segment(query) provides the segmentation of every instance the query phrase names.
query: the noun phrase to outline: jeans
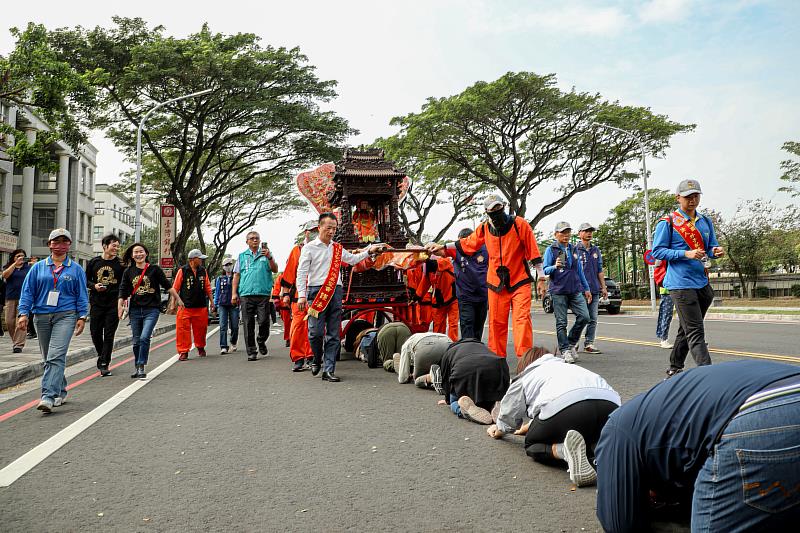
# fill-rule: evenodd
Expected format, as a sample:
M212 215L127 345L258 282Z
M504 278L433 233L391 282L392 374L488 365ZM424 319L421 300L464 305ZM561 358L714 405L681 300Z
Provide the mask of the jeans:
M659 306L656 333L656 337L661 340L667 340L668 338L670 325L672 320L674 306L672 298L669 294L663 294L661 298Z
M592 345L595 341L598 313L598 309L600 297L600 293L592 293L592 301L587 305L588 309L589 321L586 330L584 346Z
M553 307L556 325L556 331L559 348L562 352L578 343L582 332L584 328L589 321L589 313L584 295L581 293L575 293L571 294L552 294ZM568 323L567 314L568 309L572 310L576 318L574 325L567 335L567 327Z
M119 322L116 300L112 305L105 306L96 304L92 305L90 309L90 333L96 351L98 355L97 368L106 368L109 366L114 346L114 338Z
M269 296L261 296L256 295L241 297L240 311L244 328L244 335L246 350L248 356L256 356L258 353L257 343L265 343L270 333L269 300ZM256 337L256 325L258 328L258 334Z
M728 424L712 454L707 459L696 479L692 505L691 531L695 532L718 531L792 531L800 518L800 412L800 394L796 393L754 405L734 416Z
M480 341L482 340L488 309L488 300L480 302L467 302L461 301L458 303L461 338L474 338Z
M309 341L314 357L314 364L323 364L323 372L334 372L337 356L341 348L340 335L342 308L343 290L341 286L337 286L330 302L322 313L316 318L309 315L308 322ZM310 306L320 289L320 286L313 286L308 288L308 295L307 300Z
M704 317L713 300L713 290L710 284L701 289L674 289L669 292L676 307L679 321L679 327L670 357L670 369L683 369L687 354L691 350L693 358L698 366L711 364L711 359L705 339L704 326Z
M78 316L76 311L65 311L56 313L35 315L34 319L36 325L38 340L44 363L44 371L42 379L42 391L41 398L52 402L57 397L65 398L67 394L67 383L65 375L66 359L70 341L74 332Z
M463 418L462 412L460 407L458 403L458 397L451 393L448 399L450 408L452 412L460 418Z
M230 328L231 335L230 342L233 346L237 344L239 331L240 311L239 306L229 305L220 305L218 308L219 322L219 340L220 348L229 348L228 339L228 329Z
M159 317L159 309L155 307L130 306L129 311L129 318L133 341L133 350L136 366L143 366L147 364L151 340L151 338Z

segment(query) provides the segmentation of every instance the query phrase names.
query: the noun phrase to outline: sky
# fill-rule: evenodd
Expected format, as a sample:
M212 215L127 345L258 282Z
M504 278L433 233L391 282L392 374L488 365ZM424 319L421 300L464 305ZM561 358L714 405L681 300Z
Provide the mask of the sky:
M517 0L299 1L290 2L229 0L223 3L198 0L192 2L140 0L132 3L85 0L69 3L39 0L35 14L24 2L3 7L0 32L0 54L10 52L15 42L4 29L34 21L51 28L80 25L86 27L109 26L113 15L140 17L176 36L189 35L208 22L212 31L224 33L251 32L261 36L263 44L300 48L322 79L338 80L338 97L330 106L361 133L348 141L354 146L397 132L389 124L390 118L418 111L427 98L455 95L479 80L492 81L512 70L557 74L560 88L599 93L605 98L626 105L645 106L676 121L698 125L696 131L674 137L664 159L647 159L651 187L673 190L679 181L690 177L701 181L704 205L731 216L740 201L762 196L782 205L791 202L787 194L778 192L783 142L800 139L800 75L796 65L800 50L800 2L747 0ZM607 183L576 197L563 210L545 219L537 228L547 232L558 221L602 223L612 207L631 193ZM312 209L256 226L281 263L288 257L294 232L284 231L316 216ZM90 139L98 149L98 182L115 183L130 166L109 141L98 132ZM529 212L535 212L552 198L543 190L529 200ZM242 235L228 250L237 253L246 247ZM430 225L450 217L444 212L435 215ZM464 224L458 222L446 236L453 237Z

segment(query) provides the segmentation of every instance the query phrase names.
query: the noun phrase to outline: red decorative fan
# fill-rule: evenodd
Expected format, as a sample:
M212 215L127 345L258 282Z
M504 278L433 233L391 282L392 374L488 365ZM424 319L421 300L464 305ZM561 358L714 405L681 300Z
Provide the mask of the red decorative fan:
M310 202L319 213L331 212L332 208L328 201L328 193L334 189L334 183L333 178L336 168L335 163L326 163L312 170L300 173L297 177L297 186L299 190Z

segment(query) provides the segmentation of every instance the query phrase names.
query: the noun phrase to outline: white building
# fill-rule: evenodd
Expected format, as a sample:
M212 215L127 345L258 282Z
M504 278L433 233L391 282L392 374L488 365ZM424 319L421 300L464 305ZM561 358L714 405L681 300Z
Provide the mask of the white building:
M112 233L118 237L123 246L133 242L135 231L134 225L135 221L135 203L121 193L114 190L107 184L97 184L95 194L95 214L93 230L93 248L96 255L102 253L101 239L105 236ZM142 231L158 226L158 221L155 208L146 203L142 206L141 217Z
M59 170L54 174L46 174L33 167L18 168L6 160L4 148L14 143L13 137L0 138L0 265L8 261L9 252L16 248L23 248L30 256L43 257L49 255L46 240L53 228L66 227L73 236L72 256L83 266L94 256L92 248L94 208L94 197L97 148L87 143L78 154L63 142L54 143L50 148L53 159L58 162ZM35 142L37 132L50 130L48 125L28 109L14 107L0 101L0 119L25 132L29 142Z

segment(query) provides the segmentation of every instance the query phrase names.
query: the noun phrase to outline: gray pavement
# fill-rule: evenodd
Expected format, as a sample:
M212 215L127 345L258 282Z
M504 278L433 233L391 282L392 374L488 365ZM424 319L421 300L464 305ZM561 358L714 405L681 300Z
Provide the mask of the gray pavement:
M485 436L485 428L454 417L434 393L396 383L396 376L352 360L341 361L336 370L344 382L330 385L307 373L291 374L288 356L276 328L270 340L271 357L250 363L241 352L221 357L211 348L209 357L175 364L10 486L0 489L0 521L3 531L75 530L88 531L556 531L598 531L594 488L573 490L565 470L536 464L524 455L520 436L496 441ZM626 400L662 380L668 352L651 345L654 319L602 315L599 333L603 355L582 355L581 364L605 376ZM68 403L48 417L28 408L0 422L0 469L83 416L130 384L128 364L108 378L93 378L71 390ZM796 326L785 324L712 322L708 328L715 362L745 357L781 355L798 364ZM35 382L12 397L0 398L0 417L37 399ZM171 335L159 337L148 370L175 355ZM552 346L552 315L534 314L537 341ZM92 368L69 377L72 383L92 375ZM508 358L513 371L517 360Z

